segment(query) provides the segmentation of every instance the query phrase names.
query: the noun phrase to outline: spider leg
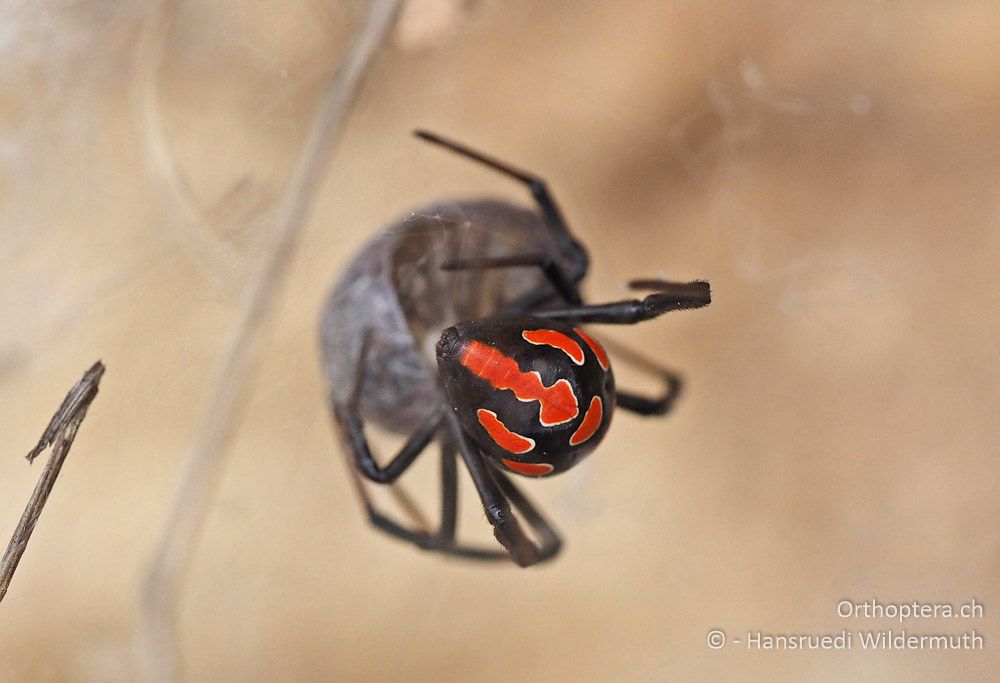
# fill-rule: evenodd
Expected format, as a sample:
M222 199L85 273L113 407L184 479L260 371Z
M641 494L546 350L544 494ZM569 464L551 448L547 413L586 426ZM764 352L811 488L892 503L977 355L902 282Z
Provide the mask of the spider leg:
M421 130L415 130L415 135L424 140L443 147L493 169L528 186L533 197L541 210L542 216L561 253L568 256L572 255L574 261L579 261L582 267L579 274L574 273L574 280L579 280L585 274L588 259L586 249L571 233L561 211L551 194L544 180L534 175L436 134Z
M385 467L380 467L371 452L364 430L359 408L362 390L364 385L367 356L371 341L371 331L367 330L363 337L356 366L357 371L351 393L345 406L334 404L334 415L340 426L353 455L357 469L367 477L377 483L392 483L406 470L425 449L438 430L442 417L441 409L432 412L406 441L400 450Z
M538 561L542 561L552 558L560 551L562 542L557 532L533 504L514 483L506 473L494 469L493 473L503 492L528 522L538 536L541 543L538 554Z
M532 315L581 323L633 324L657 317L669 311L691 309L707 306L711 301L710 284L701 280L688 283L662 283L670 285L669 289L655 292L640 300L634 299L602 304L568 306L561 308L533 311Z
M530 566L551 558L558 552L561 543L557 534L537 510L510 481L503 481L501 473L495 471L484 458L469 442L455 416L449 412L446 419L478 492L488 519L493 527L495 537L507 550L514 562L523 567ZM511 500L525 518L542 541L541 548L525 534L511 508Z
M623 358L625 362L655 377L663 382L664 388L661 394L655 397L648 397L621 390L616 391L616 407L644 416L663 416L670 411L683 389L683 378L676 372L664 367L641 354L611 339L603 339L603 343L615 358Z
M457 474L455 448L446 442L442 442L441 458L442 514L440 525L436 533L407 528L376 508L367 492L358 472L352 467L353 477L361 500L371 524L383 532L424 549L475 560L504 560L510 558L506 551L455 544L455 537L457 517Z
M446 438L441 441L440 473L441 483L441 520L436 540L440 548L453 548L455 539L457 524L458 500L456 450L453 442Z
M507 559L507 553L498 550L455 545L455 536L457 517L457 481L455 444L445 434L441 441L441 523L436 533L407 528L389 517L375 507L361 479L361 474L379 484L391 484L413 463L439 432L443 416L443 409L434 410L407 440L394 458L384 468L378 465L370 449L359 412L360 398L364 383L364 369L371 333L366 333L361 346L354 385L346 406L334 405L334 414L353 456L351 471L360 498L372 525L389 534L425 549L475 559Z
M456 448L451 438L446 438L442 440L441 463L442 501L442 514L441 525L437 534L430 541L429 545L423 547L450 555L458 556L469 559L486 560L505 560L509 558L508 552L502 550L455 544L458 502L457 490L457 459Z
M658 397L651 398L628 392L616 391L616 407L644 416L664 416L670 411L680 394L682 386L682 380L676 375L666 376L667 386L663 394Z
M399 451L386 466L382 467L378 465L373 456L364 433L362 420L356 411L335 409L335 416L342 429L354 458L357 469L369 479L377 483L386 484L394 482L415 460L426 448L434 436L442 420L440 410L429 416L407 440Z
M632 324L655 317L672 310L681 310L706 306L712 301L708 282L678 283L652 279L640 279L629 282L629 286L634 289L651 289L656 291L641 301L633 300L603 304L534 311L534 315L581 322L624 324ZM636 353L619 346L617 351L629 361L663 380L665 384L664 392L656 397L648 397L625 391L617 391L617 406L628 411L647 416L662 416L669 412L681 392L683 381L679 375L658 365Z
M463 270L520 267L539 267L555 289L568 304L582 304L582 299L575 282L567 277L560 265L549 255L541 253L530 253L528 254L447 260L441 264L441 268L448 271ZM515 308L524 308L519 302Z
M606 342L618 356L624 356L628 362L660 378L664 382L665 387L662 394L656 397L648 397L625 391L618 391L616 395L618 407L640 415L649 416L663 416L670 411L682 391L683 381L680 375L623 346ZM637 279L628 283L632 289L651 289L668 296L672 295L680 300L693 299L695 303L699 303L699 297L704 296L704 306L710 301L710 292L706 283L676 283L655 279Z
M425 449L438 430L441 420L440 412L434 413L416 430L386 467L380 467L374 459L363 430L363 424L353 402L345 408L334 406L335 417L351 453L350 469L359 496L371 524L389 534L426 548L433 536L423 531L408 529L381 513L374 505L362 480L362 476L381 484L392 484L415 460ZM448 528L443 521L442 527ZM410 514L419 519L416 514Z

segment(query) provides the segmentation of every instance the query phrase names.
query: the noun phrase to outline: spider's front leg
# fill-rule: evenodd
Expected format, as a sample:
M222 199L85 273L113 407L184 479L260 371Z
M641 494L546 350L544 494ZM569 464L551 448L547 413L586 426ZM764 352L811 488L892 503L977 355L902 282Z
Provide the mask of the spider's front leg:
M680 283L650 279L632 280L628 285L633 289L651 289L656 291L641 300L630 300L594 305L573 305L562 308L533 311L533 315L579 323L633 324L657 317L669 311L699 308L711 304L710 284L703 281ZM631 351L619 349L619 353L647 372L657 376L664 382L665 388L660 396L648 397L621 390L617 391L617 407L644 416L662 416L669 412L680 393L683 383L679 375L658 365Z
M577 305L534 311L532 315L578 323L633 324L658 317L670 311L700 308L711 304L711 293L709 283L701 280L687 283L679 283L655 280L636 280L629 284L634 289L656 289L657 291L640 300L634 299L603 304Z

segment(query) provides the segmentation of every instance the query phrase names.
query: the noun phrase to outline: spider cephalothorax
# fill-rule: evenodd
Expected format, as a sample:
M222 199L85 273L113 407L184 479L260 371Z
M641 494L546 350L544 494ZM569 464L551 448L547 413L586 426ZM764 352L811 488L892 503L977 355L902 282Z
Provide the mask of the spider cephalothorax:
M405 472L433 440L441 449L441 519L435 531L413 514L415 525L403 524L381 511L358 484L369 520L380 530L428 550L475 559L510 558L523 567L553 558L562 546L558 533L507 473L541 478L567 470L590 453L606 434L614 409L645 415L665 415L678 395L680 380L675 374L631 353L625 358L663 381L663 394L647 396L616 388L607 353L581 326L598 324L633 325L672 311L706 306L712 301L707 281L632 280L630 287L649 292L642 298L594 304L585 303L578 288L590 262L585 248L571 231L542 179L459 144L422 131L416 135L495 170L527 186L537 203L537 213L497 199L443 202L416 211L382 233L355 257L332 292L322 319L322 342L333 410L348 447L355 473L379 484L391 484ZM502 550L463 543L458 538L458 462L464 463ZM407 438L392 460L380 464L371 451L365 431L365 419ZM436 341L437 372L422 351Z
M444 331L437 346L438 371L451 405L467 434L494 463L510 471L527 476L545 476L562 472L579 462L599 443L608 428L615 403L614 380L606 352L588 333L572 325L530 316L500 316L461 323Z

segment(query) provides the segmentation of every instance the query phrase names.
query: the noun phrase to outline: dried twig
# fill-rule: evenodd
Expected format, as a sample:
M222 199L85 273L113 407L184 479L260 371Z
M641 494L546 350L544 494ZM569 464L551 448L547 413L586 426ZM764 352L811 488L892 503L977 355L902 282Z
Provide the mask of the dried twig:
M269 311L292 256L294 244L304 222L316 187L322 177L331 147L340 132L363 76L394 22L401 0L373 0L364 23L359 29L328 86L299 159L274 217L270 258L247 288L249 293L239 322L225 349L223 365L216 378L214 391L197 437L187 456L163 534L156 547L153 564L143 590L144 633L150 678L166 681L176 680L180 673L172 613L179 580L191 557L196 539L226 461L226 445L234 428L243 387L247 380L261 324Z
M30 463L49 446L53 446L52 454L47 463L0 563L0 602L4 597L30 537L72 445L79 427L86 415L89 406L97 394L100 380L106 368L99 360L88 370L70 391L53 417L36 445L26 456Z

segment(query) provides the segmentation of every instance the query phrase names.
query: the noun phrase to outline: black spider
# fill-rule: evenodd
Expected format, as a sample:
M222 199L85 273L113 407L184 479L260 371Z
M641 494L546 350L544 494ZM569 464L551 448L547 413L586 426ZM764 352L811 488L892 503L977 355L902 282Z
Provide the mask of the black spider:
M435 438L441 449L442 519L436 534L404 527L375 508L359 479L358 487L371 522L379 529L429 550L478 559L510 558L524 567L556 556L561 544L558 534L506 473L543 477L566 470L590 452L606 433L614 407L645 415L666 414L680 387L679 378L663 370L664 395L650 398L616 390L607 354L578 324L634 324L673 310L702 307L711 302L708 282L674 283L655 280L632 281L632 288L656 290L643 299L584 305L577 286L588 269L588 253L570 232L543 180L439 136L418 130L418 136L492 168L527 185L537 203L539 214L495 199L434 204L391 226L359 252L335 287L323 311L321 342L332 407L358 472L377 483L393 483ZM457 482L456 451L468 468L496 537L507 551L467 546L456 542ZM363 418L408 437L398 454L383 467L373 457L363 430ZM512 505L531 528L537 542L522 531Z

